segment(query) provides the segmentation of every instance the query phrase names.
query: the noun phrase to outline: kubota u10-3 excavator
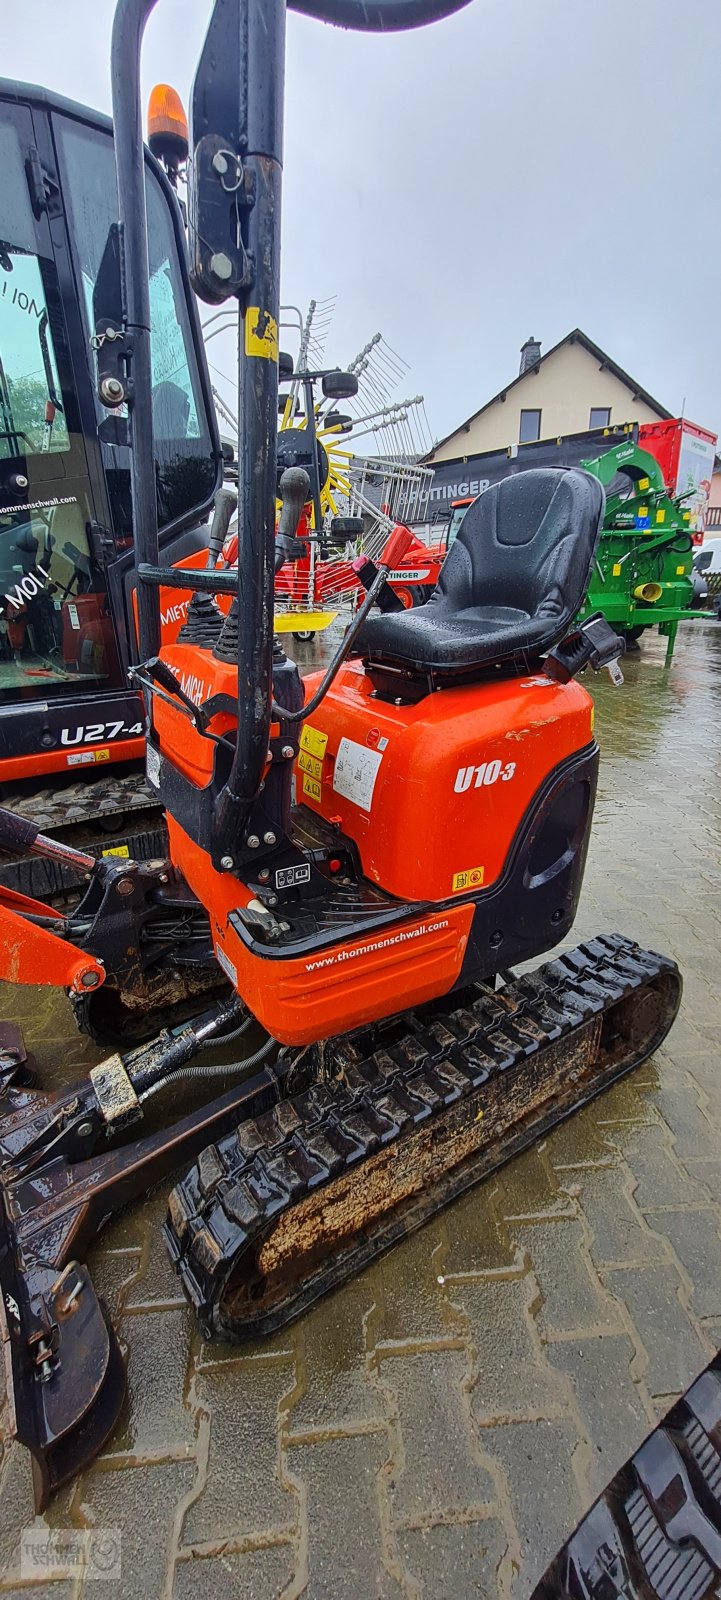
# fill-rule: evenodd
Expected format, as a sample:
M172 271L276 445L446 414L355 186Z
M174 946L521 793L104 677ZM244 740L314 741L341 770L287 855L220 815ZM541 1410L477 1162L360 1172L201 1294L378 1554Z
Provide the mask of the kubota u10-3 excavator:
M124 1053L114 1052L71 1089L34 1089L22 1041L7 1027L0 1062L0 1259L5 1353L17 1435L33 1452L38 1506L102 1447L121 1408L126 1374L118 1344L81 1259L84 1245L115 1210L188 1158L196 1163L170 1194L165 1238L204 1330L241 1338L279 1327L639 1061L664 1038L678 1007L681 980L674 964L618 935L602 936L518 978L511 969L566 939L578 905L599 765L591 698L576 678L584 667L617 669L621 644L601 617L574 628L604 513L602 486L580 470L530 471L494 486L471 507L427 606L402 612L373 610L408 532L392 532L366 596L327 669L303 680L273 637L273 571L288 555L309 486L302 467L283 473L281 522L275 531L278 302L285 0L216 0L193 89L189 223L192 286L211 304L235 295L239 306L239 552L237 570L170 571L159 564L152 417L147 238L139 90L139 43L154 0L117 0L112 55L119 221L98 241L93 307L98 397L106 407L128 406L142 665L135 672L148 712L148 775L168 815L169 859L145 862L72 856L89 875L83 900L65 917L18 894L2 894L3 976L15 982L56 984L69 992L82 1027L126 1039L134 1017L148 1035L168 1008L176 1025ZM296 7L326 21L380 31L425 24L459 7L463 0L292 0ZM221 1096L136 1141L127 1134L160 1092L225 1072ZM178 584L194 594L178 643L160 648L159 589ZM192 1065L204 1044L231 1040L256 1023L251 1054L223 1069ZM0 840L50 857L66 850L8 811L0 815ZM208 1009L187 1019L203 988ZM227 616L214 604L217 595L232 596Z

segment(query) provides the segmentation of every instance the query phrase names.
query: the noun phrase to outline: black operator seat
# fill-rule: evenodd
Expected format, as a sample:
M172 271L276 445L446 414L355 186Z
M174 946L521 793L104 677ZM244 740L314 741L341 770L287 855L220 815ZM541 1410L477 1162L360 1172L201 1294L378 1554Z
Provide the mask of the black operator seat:
M426 605L368 617L355 649L367 663L438 675L454 675L500 663L517 663L521 668L548 651L565 635L584 598L603 518L605 495L599 481L579 469L541 468L518 472L488 489L471 504L442 567L437 585Z

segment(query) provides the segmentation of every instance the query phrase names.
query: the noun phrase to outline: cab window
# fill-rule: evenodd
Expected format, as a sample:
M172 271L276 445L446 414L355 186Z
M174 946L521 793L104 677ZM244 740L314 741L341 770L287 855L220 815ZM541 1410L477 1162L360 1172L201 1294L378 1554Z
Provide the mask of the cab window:
M0 453L5 457L27 452L34 454L69 450L69 442L45 294L39 262L34 255L20 250L9 240L0 247L0 314L2 333L2 375L0 379L0 405L2 409L2 428L0 432Z
M92 516L84 443L79 423L65 324L47 223L33 214L25 164L33 142L33 123L28 108L0 102L0 487L0 701L60 695L80 680L108 688L120 682L120 668L104 582L93 561L87 535Z
M146 183L151 313L151 346L154 438L157 469L158 516L161 528L208 503L216 483L216 461L204 404L173 223L166 198L154 173L146 164ZM80 275L88 341L93 331L92 298L110 225L117 219L116 186L113 149L111 136L72 119L54 116L54 129L64 176L64 189L70 234ZM129 451L126 446L103 441L102 446L116 534L131 536ZM99 422L108 414L98 406Z

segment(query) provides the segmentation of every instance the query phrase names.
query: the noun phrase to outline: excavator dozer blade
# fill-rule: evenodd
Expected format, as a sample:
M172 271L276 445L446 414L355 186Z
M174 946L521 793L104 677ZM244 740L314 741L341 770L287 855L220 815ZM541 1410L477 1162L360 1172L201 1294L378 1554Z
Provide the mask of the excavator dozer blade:
M361 1034L330 1041L323 1047L323 1080L208 1146L170 1198L165 1241L206 1333L239 1338L271 1332L421 1225L438 1210L652 1054L668 1032L679 1005L682 981L675 963L616 935L598 938L513 981L498 993L482 985L385 1026L370 1054Z
M4 1436L15 1437L31 1451L36 1512L44 1509L54 1491L92 1459L102 1448L117 1422L126 1391L125 1363L116 1337L85 1266L72 1261L60 1272L37 1262L19 1271L11 1221L0 1206L0 1344L4 1361L0 1381L5 1386L4 1407L0 1407L0 1420ZM51 1380L61 1369L68 1376L60 1385Z
M721 1353L710 1364L614 1478L549 1567L531 1600L713 1600L721 1593Z

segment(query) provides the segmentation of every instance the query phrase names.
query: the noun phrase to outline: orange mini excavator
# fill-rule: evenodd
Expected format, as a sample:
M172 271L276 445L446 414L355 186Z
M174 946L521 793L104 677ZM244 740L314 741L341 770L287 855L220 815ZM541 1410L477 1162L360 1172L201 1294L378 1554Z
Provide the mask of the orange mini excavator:
M167 812L170 857L160 862L69 855L89 876L83 900L65 916L18 894L2 894L3 975L14 982L59 984L69 993L81 1026L115 1046L85 1081L52 1091L34 1088L19 1032L6 1025L0 1055L0 1260L5 1350L16 1432L34 1454L38 1506L100 1448L116 1421L126 1381L119 1346L81 1259L85 1243L114 1211L189 1158L196 1161L169 1196L166 1242L205 1331L240 1337L276 1328L420 1224L451 1199L647 1056L665 1036L678 1007L681 980L673 963L617 935L599 937L519 977L511 969L566 939L578 905L599 764L591 697L576 679L584 668L617 670L621 644L601 617L574 628L603 518L603 488L580 470L528 471L495 486L471 506L426 607L389 613L373 608L404 548L406 529L392 532L364 600L326 670L302 680L273 637L273 574L291 549L309 481L299 466L281 476L282 515L275 531L281 138L285 0L217 0L194 84L189 219L192 287L210 303L235 296L239 306L239 556L237 569L169 570L159 565L139 84L140 37L154 0L118 0L113 35L114 124L120 219L100 245L94 304L97 395L104 406L128 408L142 666L133 672L148 707L148 775ZM417 25L456 8L461 0L294 0L300 9L331 22L379 30ZM128 1132L158 1100L225 1075L219 1095L136 1140ZM175 585L194 593L178 642L160 649L159 587ZM49 857L69 854L22 818L0 815L1 840ZM201 1049L248 1032L244 1051L221 1067L192 1064Z

